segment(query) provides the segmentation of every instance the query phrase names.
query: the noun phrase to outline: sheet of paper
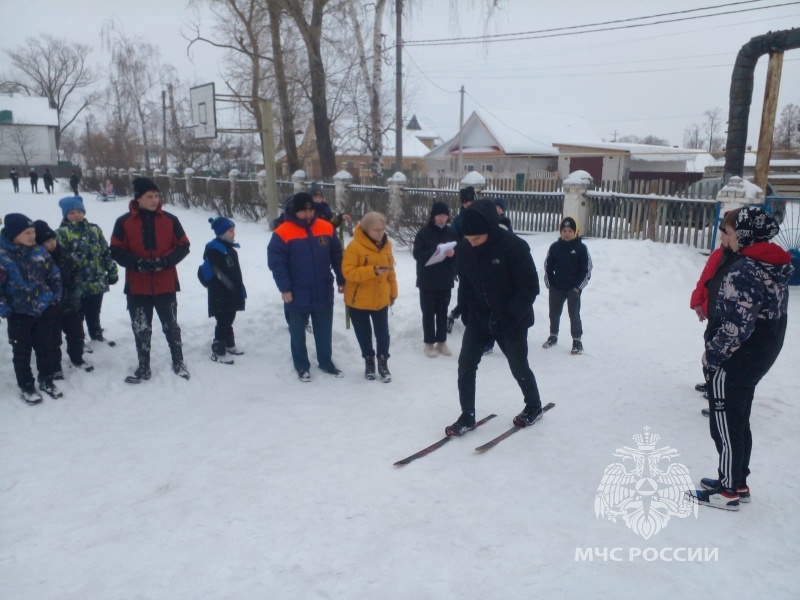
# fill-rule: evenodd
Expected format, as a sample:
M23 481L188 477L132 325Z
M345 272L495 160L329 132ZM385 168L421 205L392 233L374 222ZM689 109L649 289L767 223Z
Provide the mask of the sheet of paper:
M436 250L430 259L426 262L425 266L429 266L443 261L447 257L445 253L450 249L454 248L458 243L454 241L444 243L437 246Z

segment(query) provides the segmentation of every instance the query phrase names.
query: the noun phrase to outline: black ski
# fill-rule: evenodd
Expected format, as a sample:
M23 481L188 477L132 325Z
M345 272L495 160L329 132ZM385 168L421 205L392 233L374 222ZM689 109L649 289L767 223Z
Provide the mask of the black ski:
M514 426L499 436L480 446L475 449L476 452L482 453L494 447L499 443L524 428L514 424ZM543 413L548 411L554 407L555 403L549 403L543 407Z
M403 466L427 455L440 448L456 437L461 437L459 436L446 436L437 442L411 455L406 458L393 463L393 466ZM490 414L490 415L482 419L475 424L475 428L476 428L494 418L498 415L495 414Z

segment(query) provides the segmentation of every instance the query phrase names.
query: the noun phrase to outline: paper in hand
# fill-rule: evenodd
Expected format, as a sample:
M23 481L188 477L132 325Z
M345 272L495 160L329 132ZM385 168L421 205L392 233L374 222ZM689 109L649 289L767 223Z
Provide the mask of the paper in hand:
M437 246L436 250L430 259L426 262L425 266L429 266L443 261L447 257L445 253L456 246L457 242L453 241L444 243Z

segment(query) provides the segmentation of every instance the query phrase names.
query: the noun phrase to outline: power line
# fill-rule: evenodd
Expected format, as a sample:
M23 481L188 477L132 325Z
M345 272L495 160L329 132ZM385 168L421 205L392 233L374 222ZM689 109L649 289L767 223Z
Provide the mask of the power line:
M527 35L520 37L501 39L490 39L486 37L478 38L484 43L509 42L572 36L611 31L646 27L656 25L660 25L727 15L744 13L799 4L799 2L789 2L770 6L722 12L706 15L701 15L639 24L623 25L583 31L570 31L545 35ZM403 46L412 47L437 46L448 46L468 44L474 44L477 40L461 38L453 38L449 41L435 42L403 42ZM588 26L575 26L579 28ZM762 1L760 0L748 0L752 1ZM545 32L550 30L541 30Z
M450 94L459 94L459 91L453 91L444 89L431 79L417 64L410 55L411 54L406 53L407 59L408 57L417 69L419 73L435 87L444 92Z

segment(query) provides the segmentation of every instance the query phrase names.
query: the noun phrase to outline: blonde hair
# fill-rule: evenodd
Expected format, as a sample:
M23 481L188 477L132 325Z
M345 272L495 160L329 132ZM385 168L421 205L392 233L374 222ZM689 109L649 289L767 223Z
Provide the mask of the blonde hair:
M377 222L381 222L385 227L387 223L386 217L382 213L376 212L368 212L361 219L360 223L362 230L371 229L373 225Z

